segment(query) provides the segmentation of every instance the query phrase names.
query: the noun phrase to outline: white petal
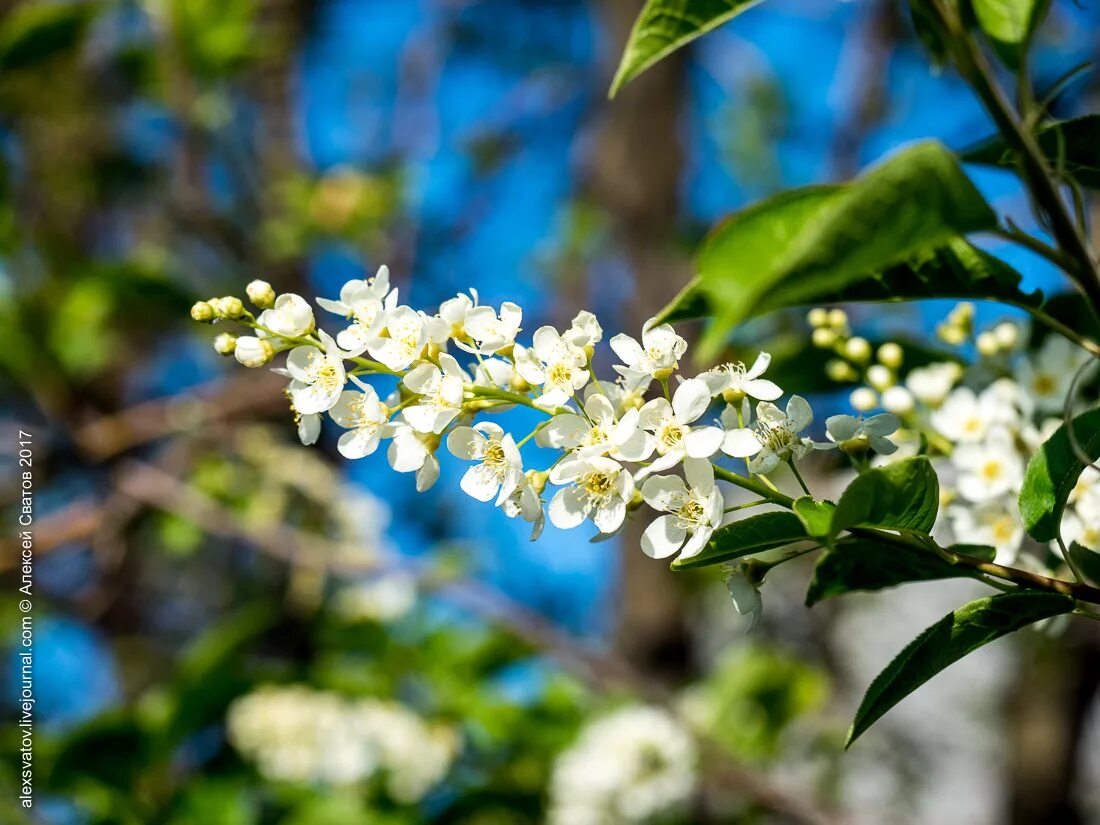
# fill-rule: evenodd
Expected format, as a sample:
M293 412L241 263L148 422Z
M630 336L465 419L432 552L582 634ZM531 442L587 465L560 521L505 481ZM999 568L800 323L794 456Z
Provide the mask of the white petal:
M396 435L391 442L387 454L390 465L396 472L410 472L421 469L429 455L422 443L406 428L403 433Z
M714 474L713 465L708 461L702 458L691 457L684 460L684 472L688 485L703 496L709 496L714 487Z
M680 550L687 536L687 531L677 523L677 519L671 515L664 515L653 521L646 529L641 538L641 548L646 555L652 558L661 559L670 557Z
M719 428L710 426L692 428L684 438L684 442L686 454L693 458L708 458L718 452L722 448L725 432Z
M622 525L626 516L626 505L623 499L615 497L610 499L602 506L596 509L593 520L598 529L603 533L610 534L616 532Z
M564 529L571 529L582 523L586 516L586 499L583 493L575 487L571 486L557 492L551 501L548 509L551 522L557 527Z
M571 449L579 445L590 428L587 422L578 415L570 413L554 416L547 425L540 431L536 437L537 442L542 446Z
M484 435L470 427L461 426L456 428L448 435L447 442L448 450L458 458L466 460L474 460L482 454L486 440Z
M427 455L425 460L416 475L416 488L418 492L423 492L432 487L439 476L440 466L438 461L434 455Z
M748 395L759 400L770 401L777 399L783 394L781 388L770 380L762 379L753 379L742 382L742 389Z
M684 424L691 423L697 419L705 412L711 401L712 396L706 383L698 379L689 379L680 384L673 395L672 404L673 410L678 421Z
M740 458L751 456L759 452L762 446L754 430L750 428L740 428L726 431L721 448L727 455Z
M810 424L813 419L812 409L806 400L800 396L794 395L788 402L786 409L786 414L791 423L792 429L796 432L800 431Z
M641 345L634 339L624 334L619 334L611 338L610 343L610 347L623 363L627 366L631 366L637 363L642 359L644 354Z
M692 533L691 537L685 545L681 554L681 559L686 559L698 555L704 548L713 532L712 528L708 527L704 527L696 530Z
M771 356L769 353L762 351L758 355L752 365L745 374L745 378L750 380L759 378L767 369L770 364ZM761 399L764 400L772 400L770 399Z
M468 469L461 480L460 485L461 489L477 500L485 502L492 500L498 492L499 484L491 469L482 464L478 464Z
M642 497L651 508L664 511L671 511L677 506L676 502L686 496L686 488L683 480L677 476L654 476L645 480L641 488Z
M344 433L338 441L338 450L346 459L357 459L372 454L377 448L380 441L379 429L375 427L365 429L352 430Z

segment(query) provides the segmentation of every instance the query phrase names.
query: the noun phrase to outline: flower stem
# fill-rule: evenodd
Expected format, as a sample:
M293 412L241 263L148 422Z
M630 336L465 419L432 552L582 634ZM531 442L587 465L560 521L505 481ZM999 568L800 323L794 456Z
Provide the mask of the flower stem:
M812 497L812 495L806 483L792 458L788 458L787 463L805 494Z

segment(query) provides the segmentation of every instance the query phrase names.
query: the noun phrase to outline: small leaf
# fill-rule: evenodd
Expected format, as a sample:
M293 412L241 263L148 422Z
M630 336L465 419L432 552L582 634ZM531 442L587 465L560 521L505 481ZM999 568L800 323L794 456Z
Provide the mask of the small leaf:
M785 511L773 511L759 514L735 521L716 530L708 543L700 553L694 557L677 559L670 564L673 570L691 569L733 560L752 554L779 547L808 537L800 519L792 513Z
M1073 541L1068 548L1070 558L1084 577L1096 585L1100 585L1100 553Z
M1019 65L1021 54L1035 30L1041 22L1049 5L1049 0L971 0L972 10L977 21L1006 65L1015 68Z
M838 501L831 529L833 537L845 529L858 526L878 527L928 533L934 524L939 504L939 488L938 479L927 457L918 456L866 471L858 476L845 490Z
M855 591L876 591L906 583L977 575L972 568L953 565L932 551L922 551L865 539L854 539L838 542L818 559L806 596L806 605L811 606L824 599L838 596Z
M1041 150L1055 170L1089 188L1100 189L1100 114L1091 114L1082 117L1045 123L1038 128L1036 136ZM965 162L1010 168L1017 166L1019 155L1007 147L1000 135L986 139L962 151L961 159Z
M994 561L996 554L996 548L986 545L964 544L952 544L947 548L952 552L976 558L982 561L990 562Z
M965 234L995 228L995 214L962 171L954 156L937 142L918 144L887 159L852 183L837 187L812 187L784 193L745 210L719 226L704 243L698 258L701 288L716 319L703 342L704 355L714 353L727 331L743 320L761 312L816 300L899 265L926 258L935 250Z
M828 501L816 501L810 496L802 496L793 502L792 509L802 522L808 534L817 537L823 537L830 534L831 524L836 505Z
M679 48L761 2L761 0L648 0L634 25L609 92L609 97L614 97L623 86L644 71Z
M1019 497L1020 512L1027 532L1038 541L1051 541L1058 537L1063 512L1070 493L1086 466L1074 449L1066 424L1062 424L1028 461ZM1078 445L1090 463L1100 459L1100 410L1092 410L1076 417L1071 422Z
M1030 624L1052 616L1072 612L1075 604L1073 597L1045 592L1020 590L978 599L957 609L927 629L905 648L870 685L857 712L846 742L847 748L875 722L899 702L938 673L980 647Z

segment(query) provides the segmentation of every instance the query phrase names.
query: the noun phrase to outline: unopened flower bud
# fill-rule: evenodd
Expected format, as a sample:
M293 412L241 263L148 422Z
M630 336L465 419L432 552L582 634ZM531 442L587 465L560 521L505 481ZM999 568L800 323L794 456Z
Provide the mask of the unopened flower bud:
M869 384L876 390L882 391L887 389L895 384L895 377L891 370L882 364L875 364L867 369L867 379Z
M269 363L275 353L274 348L268 339L263 339L252 336L242 336L237 339L234 354L238 362L248 368L259 368Z
M987 357L995 355L999 350L999 345L996 337L992 331L984 331L978 335L975 342L977 350L981 355Z
M227 319L236 319L241 317L244 313L244 309L243 302L238 298L234 296L225 296L215 301L214 308L218 316Z
M257 279L250 282L246 288L246 293L250 301L257 307L261 309L266 309L270 308L274 305L276 298L276 294L271 284L266 281Z
M527 481L531 488L537 495L541 495L545 488L548 478L548 472L542 471L537 471L532 469L526 472Z
M216 352L221 355L226 356L232 355L235 350L237 342L237 337L229 333L223 333L216 336L213 342L213 347Z
M883 392L881 400L883 408L889 412L899 415L905 415L912 411L914 407L914 398L910 391L903 387L899 386L894 386L887 389Z
M966 342L968 335L968 330L962 326L948 322L938 325L936 329L936 334L943 342L953 346L959 346Z
M853 391L849 397L849 402L853 408L859 412L866 412L875 408L878 404L878 398L876 393L871 389L867 387L860 387Z
M831 329L827 327L818 327L813 330L812 335L812 342L815 347L822 348L831 348L835 343L837 339L836 333Z
M807 320L811 327L817 328L827 325L829 316L827 309L820 307L815 307L808 312Z
M1001 349L1006 350L1010 350L1016 347L1019 341L1020 328L1017 324L1010 322L1001 322L994 328L993 333Z
M904 355L902 348L896 342L888 342L880 346L877 353L878 360L884 365L895 370L902 366Z
M948 317L952 323L961 324L966 324L972 322L975 312L975 307L973 303L967 302L961 302L951 312Z
M837 308L828 311L828 323L835 331L840 332L844 331L847 327L848 323L848 317L845 311Z
M215 317L215 313L214 309L208 301L198 301L192 307L190 313L192 319L198 322L208 323L213 321Z
M845 354L851 359L858 362L865 362L870 358L872 350L868 341L864 338L857 336L848 340L845 345Z
M838 359L831 359L826 362L825 368L826 374L830 380L837 382L844 382L853 381L858 378L858 374L855 370L848 362Z

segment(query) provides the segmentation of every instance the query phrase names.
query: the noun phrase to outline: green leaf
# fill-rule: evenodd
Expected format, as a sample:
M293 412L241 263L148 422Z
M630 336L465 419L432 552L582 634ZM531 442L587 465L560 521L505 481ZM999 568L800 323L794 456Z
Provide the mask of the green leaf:
M691 569L725 562L808 538L807 534L800 519L793 513L785 511L773 511L759 514L735 521L716 530L708 543L698 555L688 558L678 558L670 564L673 570Z
M1051 541L1058 537L1062 515L1069 495L1086 466L1073 447L1067 425L1063 423L1028 461L1019 498L1020 509L1026 531L1038 541ZM1091 463L1100 458L1100 410L1092 410L1076 417L1070 422L1078 446Z
M870 685L856 714L846 744L847 748L875 722L899 702L938 673L980 647L1030 624L1052 616L1072 612L1075 602L1072 597L1046 592L1020 590L978 599L957 609L927 629L905 648Z
M1055 170L1089 188L1100 189L1100 114L1091 114L1082 117L1045 123L1037 130L1037 139L1041 150ZM1018 154L1007 147L1000 135L986 139L962 151L961 159L965 162L1009 168L1017 167L1019 160Z
M780 194L731 217L708 236L698 256L699 286L716 319L703 343L704 356L713 354L726 332L744 319L768 310L821 299L893 267L927 259L931 252L966 234L994 228L997 217L967 178L953 155L937 142L920 143L891 157L847 186L811 187Z
M624 85L657 62L693 40L761 2L761 0L648 0L634 25L609 92L613 98Z
M927 456L917 456L864 472L851 482L840 497L833 518L831 533L834 537L843 530L858 526L866 526L928 533L934 524L939 504L939 488L938 479Z
M1096 585L1100 585L1100 553L1073 541L1068 548L1070 558L1084 577Z
M923 551L865 539L854 539L838 542L818 559L806 596L806 605L811 606L824 599L838 596L855 591L876 591L906 583L960 577L971 577L977 574L972 568L953 565L932 551Z
M1005 63L1014 68L1018 66L1023 51L1035 30L1041 22L1049 5L1049 0L972 0L971 4L975 18Z
M995 560L996 554L996 548L986 545L964 544L953 544L948 547L949 550L956 553L976 558L982 561L991 562Z
M802 522L807 533L812 536L821 537L829 535L834 511L837 507L834 503L827 501L816 501L810 496L802 496L794 501L792 509Z
M98 3L67 3L45 4L25 3L17 7L7 15L0 27L0 72L7 72L34 67L52 58L73 50L80 44L91 20L98 9Z

